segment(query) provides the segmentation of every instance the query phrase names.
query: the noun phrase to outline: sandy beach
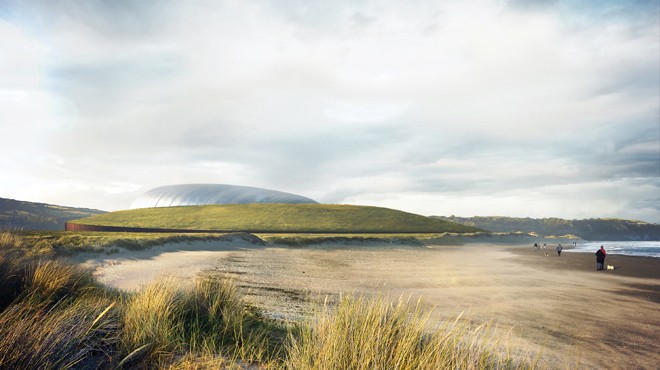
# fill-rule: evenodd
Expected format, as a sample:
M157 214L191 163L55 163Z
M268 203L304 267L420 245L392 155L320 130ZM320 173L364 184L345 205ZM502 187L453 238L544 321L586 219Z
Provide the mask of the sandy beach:
M592 254L565 252L559 257L552 246L538 251L530 246L475 244L460 246L406 246L387 244L340 245L336 244L302 247L259 246L240 240L233 242L204 242L173 244L137 252L124 252L107 255L79 255L75 261L92 269L99 282L121 289L133 290L161 276L176 276L187 282L197 273L220 274L234 278L250 302L272 317L290 320L298 319L308 312L312 304L328 297L332 300L342 293L370 294L419 299L434 310L432 319L437 322L454 319L459 315L475 324L491 322L498 335L506 336L511 346L528 351L541 351L540 368L558 368L657 369L660 362L660 259L609 255L605 262L616 267L615 271L595 271L595 258Z

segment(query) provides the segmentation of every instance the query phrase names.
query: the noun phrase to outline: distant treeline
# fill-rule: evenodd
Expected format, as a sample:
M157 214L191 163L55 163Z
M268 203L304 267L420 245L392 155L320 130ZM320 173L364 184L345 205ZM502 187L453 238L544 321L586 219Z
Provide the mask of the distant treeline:
M0 230L63 230L65 222L71 220L91 216L97 214L105 213L104 211L82 208L76 208L53 205L41 203L37 203L0 198Z
M615 219L596 219L568 220L557 218L543 218L539 219L503 217L496 216L490 217L481 217L431 216L431 217L483 229L494 232L512 232L535 233L541 236L556 236L573 235L585 240L650 241L660 240L660 225L638 221Z

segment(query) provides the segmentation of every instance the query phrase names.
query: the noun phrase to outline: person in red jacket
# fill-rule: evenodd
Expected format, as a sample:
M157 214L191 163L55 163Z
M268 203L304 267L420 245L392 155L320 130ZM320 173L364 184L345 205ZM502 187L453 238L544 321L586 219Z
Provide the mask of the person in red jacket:
M606 252L603 246L601 246L599 250L595 253L597 261L597 270L603 270L604 266L605 256L606 258Z

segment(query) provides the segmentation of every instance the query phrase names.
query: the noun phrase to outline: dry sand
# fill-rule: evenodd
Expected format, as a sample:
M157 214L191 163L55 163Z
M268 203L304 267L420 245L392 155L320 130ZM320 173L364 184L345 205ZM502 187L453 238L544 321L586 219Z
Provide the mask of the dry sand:
M540 367L556 368L659 369L660 362L660 259L638 257L608 256L605 263L617 266L615 271L595 271L595 255L565 252L559 258L551 247L537 251L530 246L520 247L497 245L433 246L425 247L368 244L358 245L327 245L298 248L257 246L244 242L196 242L170 245L139 252L124 252L120 254L78 257L78 261L94 269L94 274L102 283L129 291L162 275L175 275L186 281L199 272L232 276L244 290L249 301L274 318L296 319L307 313L312 303L328 295L333 300L340 293L376 294L392 297L411 296L434 308L433 318L438 321L453 319L463 312L465 318L476 324L492 321L498 333L509 333L510 345L531 351L542 349Z

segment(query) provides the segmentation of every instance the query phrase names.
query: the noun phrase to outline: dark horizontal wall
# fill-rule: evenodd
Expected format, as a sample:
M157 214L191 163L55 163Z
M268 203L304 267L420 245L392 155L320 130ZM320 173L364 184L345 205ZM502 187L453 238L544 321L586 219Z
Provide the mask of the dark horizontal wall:
M353 233L358 234L422 234L425 232L406 232L398 231L394 232L382 231L361 231L357 232L345 231L304 231L288 230L284 231L266 230L201 230L179 229L144 228L106 226L77 224L73 222L65 222L65 231L80 231L103 232L134 232L157 233L231 233L240 232L268 234L289 234L293 233L316 234L349 234Z

